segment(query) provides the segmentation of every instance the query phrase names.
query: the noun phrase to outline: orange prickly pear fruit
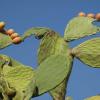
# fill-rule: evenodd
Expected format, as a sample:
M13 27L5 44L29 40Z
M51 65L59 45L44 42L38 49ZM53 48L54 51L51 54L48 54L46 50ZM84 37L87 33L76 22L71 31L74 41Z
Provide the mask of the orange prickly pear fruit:
M5 22L0 22L0 30L4 30L3 29L5 26Z
M13 29L10 29L6 31L6 34L10 36L15 32Z
M11 41L15 44L18 44L22 41L21 38L22 37L20 37L19 36L15 38Z
M100 13L99 13L97 14L96 14L95 18L100 21Z
M10 39L13 39L19 36L18 33L14 33L13 34L12 33L10 37L12 38Z
M77 15L82 17L83 15L83 17L87 15L83 12L81 12Z
M87 13L87 17L91 18L95 18L95 15L93 13L89 13L88 15Z

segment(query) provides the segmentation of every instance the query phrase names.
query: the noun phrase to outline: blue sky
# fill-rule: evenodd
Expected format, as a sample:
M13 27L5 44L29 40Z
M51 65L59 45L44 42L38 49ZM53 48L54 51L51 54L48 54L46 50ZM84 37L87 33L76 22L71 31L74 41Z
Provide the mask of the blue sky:
M100 1L98 0L0 0L0 19L1 21L5 21L7 25L6 28L14 28L20 35L24 33L28 28L33 27L39 26L48 27L53 29L58 32L63 36L64 30L68 22L72 17L77 16L78 12L82 11L87 13L91 12L96 13L100 12ZM98 94L100 94L100 88L99 90L100 84L100 69L93 69L82 63L76 59L75 58L74 63L72 73L70 77L67 91L67 95L68 95L72 96L74 100L83 100L83 98L87 98L86 97ZM39 41L31 37L19 45L15 46L16 45L13 45L3 50L0 50L0 53L2 53L10 56L16 59L24 64L31 66L37 66L37 49L39 45ZM51 100L51 97L47 94L45 94L41 96L33 99L34 100ZM70 46L73 47L80 43L84 41L89 38L85 38L87 39L83 39L75 41L71 43L70 42ZM99 36L100 36L100 35L96 35Z

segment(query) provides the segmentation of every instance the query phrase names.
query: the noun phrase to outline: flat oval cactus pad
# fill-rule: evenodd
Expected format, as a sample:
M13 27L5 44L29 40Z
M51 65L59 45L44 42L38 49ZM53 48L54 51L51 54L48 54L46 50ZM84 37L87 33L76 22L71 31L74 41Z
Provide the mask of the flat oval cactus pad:
M69 73L69 71L70 67L68 66L66 57L61 55L53 55L49 57L44 61L43 61L37 69L36 80L36 84L38 88L38 95L40 95L54 88L62 82Z
M87 36L92 35L98 32L100 32L100 27L98 27L92 24L94 23L91 23L95 21L95 19L86 17L76 17L72 19L68 24L65 30L64 37L65 40L68 41L69 41L81 38Z
M84 63L92 67L100 68L100 38L98 37L99 38L94 38L86 41L76 47L72 50L72 52L75 56L76 57L82 61Z

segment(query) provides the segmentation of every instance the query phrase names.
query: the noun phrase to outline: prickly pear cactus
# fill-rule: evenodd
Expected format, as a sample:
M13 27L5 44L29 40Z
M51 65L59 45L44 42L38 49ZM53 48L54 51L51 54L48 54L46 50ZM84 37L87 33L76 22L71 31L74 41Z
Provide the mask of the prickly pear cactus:
M55 99L60 100L64 100L65 98L66 88L66 84L70 74L72 68L71 64L72 66L72 61L73 61L72 57L69 53L68 44L66 46L66 43L62 37L60 37L58 33L50 29L42 27L41 28L39 27L35 28L32 28L27 31L24 35L23 37L31 36L32 34L39 39L41 39L40 48L39 46L38 53L38 63L39 65L44 61L47 59L49 59L49 57L53 55L53 56L57 58L54 59L58 59L60 58L55 56L57 55L62 56L66 58L65 61L60 59L62 61L57 63L59 67L61 62L62 66L61 64L62 68L63 66L62 62L63 63L68 63L64 66L67 68L67 73L68 73L65 78L65 80L63 80L61 84L50 91L49 92L50 94L53 98L55 100ZM52 63L53 63L56 61L54 60ZM50 65L49 63L50 67L53 67ZM56 71L58 69L57 67Z
M100 68L100 51L100 47L97 45L100 45L100 38L94 38L90 40L86 41L79 45L74 48L70 49L68 44L70 41L84 37L95 34L100 31L100 27L93 25L93 22L97 20L96 19L85 17L74 17L68 24L65 30L64 37L64 38L59 35L58 33L51 29L43 27L35 27L30 29L25 32L21 38L22 42L23 41L28 38L28 37L33 36L37 39L41 39L40 45L38 51L38 65L36 69L34 69L25 65L24 65L13 59L12 58L5 55L0 55L0 100L29 100L33 97L34 97L38 96L47 92L49 92L53 99L54 100L73 100L69 97L65 97L67 84L72 68L74 57L78 58L79 60L88 65L92 67ZM1 40L0 41L0 49L2 49L12 44L12 40L9 36L4 34L5 33L0 33Z

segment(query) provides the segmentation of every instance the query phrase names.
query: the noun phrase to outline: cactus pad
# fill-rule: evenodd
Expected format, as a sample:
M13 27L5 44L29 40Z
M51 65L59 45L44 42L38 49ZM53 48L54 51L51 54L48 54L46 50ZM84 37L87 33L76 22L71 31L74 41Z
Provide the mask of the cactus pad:
M69 73L69 69L70 69L68 65L67 66L67 61L65 56L59 55L53 55L49 57L48 57L45 61L41 63L39 67L37 69L36 80L36 84L38 88L38 93L39 95L50 90L54 88L62 82Z
M2 33L0 33L0 49L4 48L12 44L12 41L10 37Z
M93 21L94 23L95 19L90 18L86 17L76 17L72 19L68 24L65 30L64 37L65 40L68 41L69 41L81 38L87 36L92 35L98 32L100 32L100 27L98 27L92 24Z
M100 38L94 38L89 40L88 40L79 45L72 50L73 55L75 55L75 57L76 57L82 61L84 63L92 67L100 68Z

